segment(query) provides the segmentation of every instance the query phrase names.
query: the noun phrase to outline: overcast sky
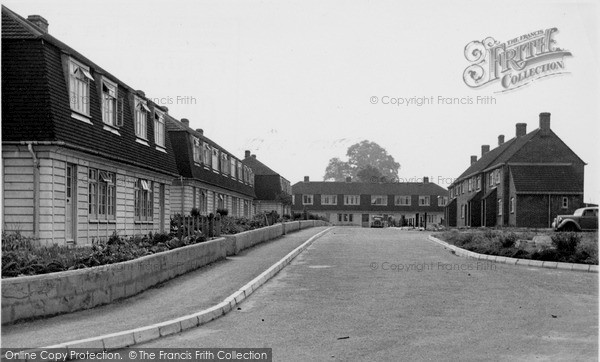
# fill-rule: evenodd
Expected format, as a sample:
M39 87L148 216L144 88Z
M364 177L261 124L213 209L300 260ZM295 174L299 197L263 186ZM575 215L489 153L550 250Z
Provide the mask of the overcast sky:
M586 163L585 200L600 203L599 137L600 133L600 39L598 25L600 11L596 1L491 1L242 1L57 1L7 0L2 3L22 16L38 14L50 21L49 32L89 58L132 87L167 106L174 118L189 118L192 128L203 128L206 135L240 158L248 148L263 162L294 183L306 175L313 180L321 180L330 157L344 157L347 147L366 138L380 144L401 164L400 177L407 180L427 176L445 188L468 167L471 154L480 156L482 143L496 147L498 134L514 137L516 122L526 122L528 132L538 127L539 112L552 112L551 127ZM469 64L463 52L469 42L491 37L501 43L531 32L557 27L554 45L573 53L564 59L564 74L544 78L506 93L498 82L478 89L469 88L463 80L463 72ZM432 104L401 106L388 104L392 98L434 97ZM474 104L440 104L438 97L472 99ZM495 104L476 104L477 97L494 96Z

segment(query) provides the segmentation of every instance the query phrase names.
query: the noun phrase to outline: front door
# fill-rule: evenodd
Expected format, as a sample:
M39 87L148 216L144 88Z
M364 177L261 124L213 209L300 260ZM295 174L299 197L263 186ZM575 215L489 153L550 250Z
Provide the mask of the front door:
M66 169L66 202L65 213L66 211L65 220L65 238L67 242L74 243L75 239L75 227L76 223L74 221L76 218L76 202L75 198L76 190L76 166L73 164L67 164Z
M370 225L369 214L362 214L362 227L369 227Z

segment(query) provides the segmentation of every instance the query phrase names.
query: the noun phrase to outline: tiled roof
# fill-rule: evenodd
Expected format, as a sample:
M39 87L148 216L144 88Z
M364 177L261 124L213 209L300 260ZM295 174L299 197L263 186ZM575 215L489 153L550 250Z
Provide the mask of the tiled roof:
M166 153L156 149L154 142L154 123L149 115L147 122L148 146L136 142L132 108L132 89L70 47L48 34L40 34L39 28L3 6L2 11L2 69L2 124L3 142L18 141L59 141L71 147L106 158L176 176L177 169L169 137L165 139ZM89 100L91 124L72 118L67 80L63 67L63 56L70 56L90 67L94 80L89 82ZM99 89L99 78L100 74L118 84L118 97L123 99L124 113L124 125L118 129L119 136L103 128Z
M294 194L337 194L360 195L364 194L379 195L434 195L447 196L447 190L434 183L373 183L351 182L331 182L324 181L320 182L298 182L291 187Z
M254 157L250 156L251 157L246 157L243 161L243 163L252 169L255 175L279 175L279 174L265 165Z
M536 193L537 192L579 192L583 193L583 187L572 167L568 166L533 165L521 166L516 166L512 165L510 169L516 191L521 193L528 192Z
M452 183L455 184L473 175L481 172L487 168L500 163L506 162L519 150L538 133L539 129L537 129L521 137L515 137L505 142L501 145L491 150L485 154L476 162L471 165Z

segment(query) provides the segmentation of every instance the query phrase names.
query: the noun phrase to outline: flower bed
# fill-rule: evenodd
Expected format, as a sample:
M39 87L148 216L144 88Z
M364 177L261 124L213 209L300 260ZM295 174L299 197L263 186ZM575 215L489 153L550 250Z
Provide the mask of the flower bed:
M491 229L461 230L454 229L449 231L432 234L436 237L458 247L481 254L495 255L515 258L574 263L598 265L598 233L574 233L569 232L557 233L552 232L544 233L538 233L534 231L497 230ZM534 237L541 235L548 235L552 241L548 244L536 244L532 241Z

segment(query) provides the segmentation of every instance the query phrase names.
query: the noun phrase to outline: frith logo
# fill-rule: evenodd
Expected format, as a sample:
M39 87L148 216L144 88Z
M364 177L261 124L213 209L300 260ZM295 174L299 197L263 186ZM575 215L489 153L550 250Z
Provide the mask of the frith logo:
M464 81L470 88L478 88L499 81L503 89L499 93L521 87L537 79L565 73L564 57L572 55L569 51L556 47L556 42L553 38L558 31L556 27L544 30L540 30L520 36L505 42L501 43L490 37L480 41L473 41L466 45L464 52L467 60L472 64L466 68L463 74Z

